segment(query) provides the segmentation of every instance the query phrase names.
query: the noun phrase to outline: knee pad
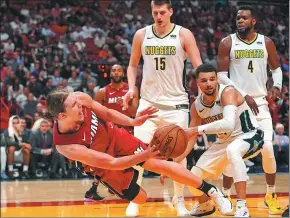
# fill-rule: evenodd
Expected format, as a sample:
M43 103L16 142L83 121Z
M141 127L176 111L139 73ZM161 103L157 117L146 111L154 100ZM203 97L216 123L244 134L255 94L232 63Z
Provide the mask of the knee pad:
M203 178L203 173L202 169L199 168L195 166L193 166L191 170L192 173L197 176L201 178L202 180ZM188 187L193 196L202 196L204 193L201 191L193 187L189 186Z
M261 154L262 152L263 159L264 157L269 158L274 158L274 154L273 145L272 141L267 141L269 140L265 141L264 142L263 148Z
M231 174L234 180L235 184L236 182L247 181L247 174L246 167L242 158L242 153L244 152L233 146L230 146L226 149L227 153L228 159L230 163L227 168L228 172L225 172Z
M276 167L276 162L273 149L273 145L271 141L265 141L264 146L263 144L262 155L262 160L263 168L264 172L268 174L272 174L276 173L277 165Z

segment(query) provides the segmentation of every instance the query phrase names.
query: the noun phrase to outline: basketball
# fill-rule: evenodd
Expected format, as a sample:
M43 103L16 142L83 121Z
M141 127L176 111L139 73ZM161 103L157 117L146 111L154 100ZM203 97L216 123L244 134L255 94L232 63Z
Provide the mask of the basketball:
M165 125L160 127L156 130L150 143L150 144L155 145L160 152L160 154L166 157L167 158L175 158L183 154L186 149L188 141L185 131L180 127L174 124L168 124L170 125Z

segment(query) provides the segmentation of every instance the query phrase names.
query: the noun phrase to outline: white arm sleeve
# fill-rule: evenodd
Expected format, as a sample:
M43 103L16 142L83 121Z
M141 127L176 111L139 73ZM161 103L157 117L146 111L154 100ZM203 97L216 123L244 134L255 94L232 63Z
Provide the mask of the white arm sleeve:
M223 109L223 119L207 124L199 126L198 127L198 131L201 135L202 133L209 134L216 134L226 132L230 132L234 130L235 124L235 120L237 108L237 106L231 105L226 105Z
M236 86L233 82L228 76L228 72L224 71L222 72L218 72L218 82L225 85L231 85L235 87L241 94L244 98L247 94L247 93L240 89L236 87Z
M282 71L280 67L276 68L278 69L272 70L271 69L273 81L274 82L273 86L278 88L281 92L282 84L282 80L283 76L282 75Z

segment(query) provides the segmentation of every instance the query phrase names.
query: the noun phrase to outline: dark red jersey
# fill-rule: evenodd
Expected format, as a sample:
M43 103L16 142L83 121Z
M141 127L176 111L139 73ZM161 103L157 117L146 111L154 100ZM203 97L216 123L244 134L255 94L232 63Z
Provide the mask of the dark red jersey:
M119 90L112 88L110 84L105 87L106 93L106 99L104 103L104 107L105 106L108 108L116 110L121 113L126 114L124 115L130 116L126 111L122 110L122 108L120 104L117 102L123 100L124 95L128 92L129 88L128 84L126 82L125 85L121 88Z

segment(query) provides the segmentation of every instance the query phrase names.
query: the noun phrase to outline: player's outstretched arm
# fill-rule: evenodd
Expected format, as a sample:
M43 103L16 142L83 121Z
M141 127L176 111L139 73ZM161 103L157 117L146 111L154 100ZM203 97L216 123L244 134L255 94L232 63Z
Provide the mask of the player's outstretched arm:
M191 31L185 28L182 28L180 32L180 36L182 41L183 41L185 51L188 55L195 70L200 64L201 66L202 62L200 55L200 52L197 46L195 38Z
M126 108L127 110L129 101L133 98L136 81L136 77L138 66L141 56L142 52L141 51L142 43L144 38L145 32L145 28L141 29L140 29L135 33L132 44L131 55L129 65L127 69L127 75L129 87L129 90L124 97L123 102L123 106L125 110Z
M145 161L151 158L158 157L159 152L154 145L149 147L148 149L140 153L128 156L121 157L119 158L115 158L108 154L96 151L88 148L83 145L75 144L69 145L56 145L56 149L57 149L59 153L72 160L80 161L84 164L94 167L105 169L114 170L121 170L129 168L135 165Z
M196 143L197 133L194 129L201 125L202 121L196 110L195 104L193 103L191 107L190 113L191 117L190 127L187 129L185 129L185 131L189 141L186 149L184 153L180 156L174 159L174 161L179 163L181 161L185 158L187 157L187 156L191 151Z
M109 109L98 102L93 100L92 99L88 94L80 92L74 92L77 97L77 101L82 105L92 109L97 116L98 117L104 120L112 122L120 125L127 126L138 126L143 124L146 120L157 116L153 114L157 112L157 111L155 107L149 107L150 110L144 110L147 111L140 116L139 116L134 119L132 119L129 117L115 110L111 109Z

